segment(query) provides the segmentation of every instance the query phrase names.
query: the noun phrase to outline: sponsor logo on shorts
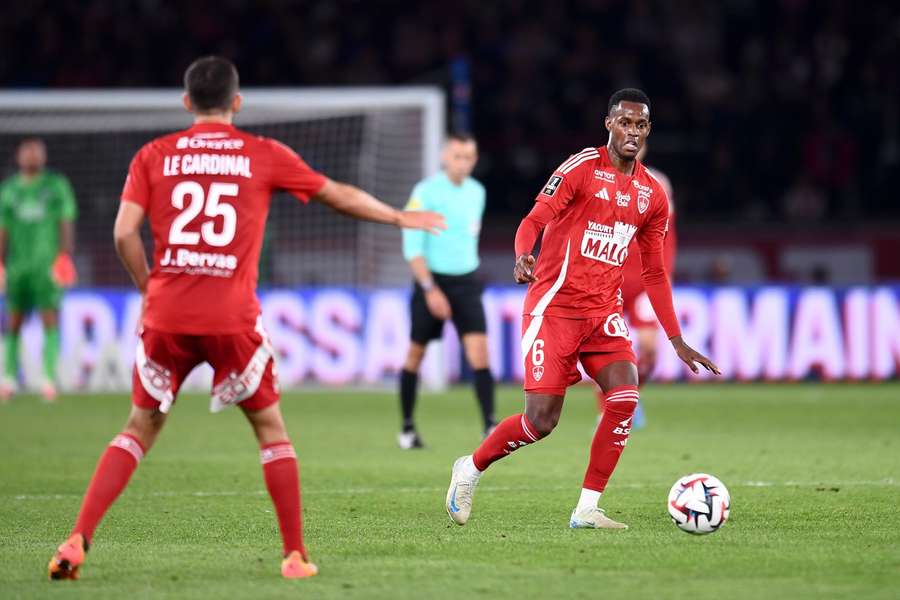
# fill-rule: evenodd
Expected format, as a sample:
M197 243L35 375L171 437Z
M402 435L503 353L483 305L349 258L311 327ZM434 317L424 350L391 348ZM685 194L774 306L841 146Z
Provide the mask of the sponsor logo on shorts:
M171 389L171 371L158 363L147 357L145 363L138 366L142 373L143 377L142 381L152 387L153 389L163 393Z
M629 333L622 315L614 313L608 316L604 325L604 333L610 337L620 337L628 339Z
M581 245L581 254L585 257L615 266L622 266L628 255L628 247L636 230L636 226L616 221L614 226L588 221L588 226L584 233Z
M564 177L557 175L552 175L545 186L542 191L543 194L549 196L553 196L556 192L560 184Z
M538 382L542 379L544 372L544 366L534 366L532 370L532 374L535 381Z

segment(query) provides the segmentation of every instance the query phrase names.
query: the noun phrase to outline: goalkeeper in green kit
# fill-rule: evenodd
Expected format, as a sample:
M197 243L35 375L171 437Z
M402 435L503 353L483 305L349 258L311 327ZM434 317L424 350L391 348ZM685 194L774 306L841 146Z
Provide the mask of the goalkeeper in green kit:
M71 255L74 243L74 221L78 212L73 192L66 176L45 170L47 155L44 142L36 137L22 140L17 149L16 160L19 171L0 185L0 284L5 286L8 325L4 341L4 371L0 387L0 401L6 402L18 390L19 352L19 335L24 320L33 309L39 311L44 330L42 395L48 401L54 401L57 395L55 383L59 343L58 314L63 288L75 284L76 274Z

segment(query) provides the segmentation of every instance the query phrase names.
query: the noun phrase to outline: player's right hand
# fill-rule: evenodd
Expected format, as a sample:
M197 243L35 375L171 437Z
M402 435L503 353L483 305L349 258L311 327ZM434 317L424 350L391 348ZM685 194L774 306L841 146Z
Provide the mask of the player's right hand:
M446 320L450 318L452 313L450 304L445 294L436 286L428 290L425 294L426 303L430 313L436 318L442 320Z
M535 257L529 254L527 255L523 254L516 259L514 270L514 280L519 284L531 283L537 281L537 277L534 276Z
M399 216L397 225L402 228L423 230L433 234L436 234L447 228L444 216L432 211L404 210L399 212Z

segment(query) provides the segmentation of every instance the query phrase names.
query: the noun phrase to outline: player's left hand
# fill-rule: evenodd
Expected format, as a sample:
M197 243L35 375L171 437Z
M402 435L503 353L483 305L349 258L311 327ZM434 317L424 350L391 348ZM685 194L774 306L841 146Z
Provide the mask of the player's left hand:
M708 358L687 345L679 335L670 339L677 356L686 364L687 364L694 374L698 374L699 370L697 366L697 362L701 365L708 371L718 375L722 374L720 369Z
M77 271L71 257L68 253L62 252L57 255L52 267L52 276L56 284L61 287L71 287L77 280Z
M411 211L405 210L399 212L399 216L397 225L402 228L423 230L433 234L436 234L447 228L444 216L438 213L431 211Z

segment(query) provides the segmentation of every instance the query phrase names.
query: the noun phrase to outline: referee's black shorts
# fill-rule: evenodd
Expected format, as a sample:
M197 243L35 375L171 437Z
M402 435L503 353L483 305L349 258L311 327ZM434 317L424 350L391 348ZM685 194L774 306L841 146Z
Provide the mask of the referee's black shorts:
M484 288L482 283L477 276L477 271L461 275L449 275L433 274L434 282L448 298L452 313L452 320L460 336L469 333L486 333L485 315L481 299ZM416 281L411 300L411 341L425 346L431 340L441 338L444 321L434 317L428 309L423 288Z

